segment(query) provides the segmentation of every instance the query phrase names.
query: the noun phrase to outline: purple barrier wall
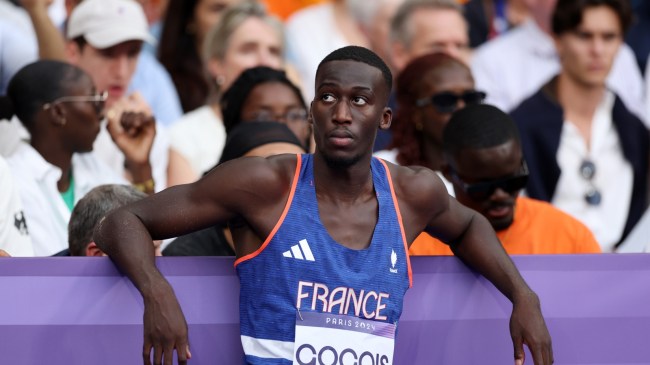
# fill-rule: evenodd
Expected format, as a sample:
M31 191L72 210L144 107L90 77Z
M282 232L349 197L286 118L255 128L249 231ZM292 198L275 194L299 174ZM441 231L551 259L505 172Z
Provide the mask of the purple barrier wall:
M107 258L13 258L0 260L0 364L140 364L142 337L142 300L136 289L119 273ZM637 254L619 255L603 255L514 257L515 262L531 286L541 297L543 310L553 338L556 365L650 364L650 255ZM512 364L512 349L508 328L511 305L489 282L469 271L453 257L413 258L414 286L407 295L403 316L399 326L395 364ZM193 358L191 364L241 364L241 353L238 334L238 281L229 258L160 258L157 264L175 289L188 320ZM533 364L529 354L526 364Z

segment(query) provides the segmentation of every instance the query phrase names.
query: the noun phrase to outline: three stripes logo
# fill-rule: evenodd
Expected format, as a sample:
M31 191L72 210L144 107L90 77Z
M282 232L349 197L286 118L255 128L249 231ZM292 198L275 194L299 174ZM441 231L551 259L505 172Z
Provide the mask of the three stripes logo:
M284 252L282 256L289 258L294 258L299 260L316 261L313 255L309 245L306 239L303 239L297 244L291 247L291 249Z

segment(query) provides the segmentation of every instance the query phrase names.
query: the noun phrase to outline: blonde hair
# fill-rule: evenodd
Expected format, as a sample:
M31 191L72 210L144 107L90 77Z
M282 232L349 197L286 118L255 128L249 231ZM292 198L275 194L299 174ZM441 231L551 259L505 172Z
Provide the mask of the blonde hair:
M284 53L284 30L282 22L277 18L269 14L264 5L255 1L245 1L227 9L222 16L220 20L207 34L204 45L204 59L207 60L215 58L220 59L224 58L230 44L230 39L232 35L244 21L252 17L258 18L273 28L278 34L281 41L282 53Z

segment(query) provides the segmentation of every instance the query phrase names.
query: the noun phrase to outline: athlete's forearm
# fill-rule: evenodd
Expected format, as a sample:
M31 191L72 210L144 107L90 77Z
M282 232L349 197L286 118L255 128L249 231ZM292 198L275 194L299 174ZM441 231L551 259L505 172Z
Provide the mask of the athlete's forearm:
M161 291L169 290L169 285L155 266L155 255L151 237L145 227L137 216L125 209L119 209L110 214L99 223L94 233L95 242L114 262L121 271L128 276L136 287L142 294L144 298L155 296Z
M523 298L529 298L534 294L522 277L512 261L503 248L490 224L482 215L475 213L463 236L451 247L455 255L472 268L480 273L491 282L507 297L513 302Z

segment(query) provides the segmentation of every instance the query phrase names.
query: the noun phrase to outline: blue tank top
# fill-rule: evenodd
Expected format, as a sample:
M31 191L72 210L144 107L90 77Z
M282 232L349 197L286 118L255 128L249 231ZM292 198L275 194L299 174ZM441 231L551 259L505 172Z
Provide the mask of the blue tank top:
M240 280L240 322L242 343L248 364L292 364L297 311L306 311L340 314L397 324L402 311L403 296L411 284L411 270L402 222L388 169L383 161L373 158L371 164L372 177L379 207L378 219L369 247L362 250L354 250L337 243L328 233L320 219L314 183L312 155L297 155L297 165L290 195L282 215L269 236L257 251L238 259L235 264Z

